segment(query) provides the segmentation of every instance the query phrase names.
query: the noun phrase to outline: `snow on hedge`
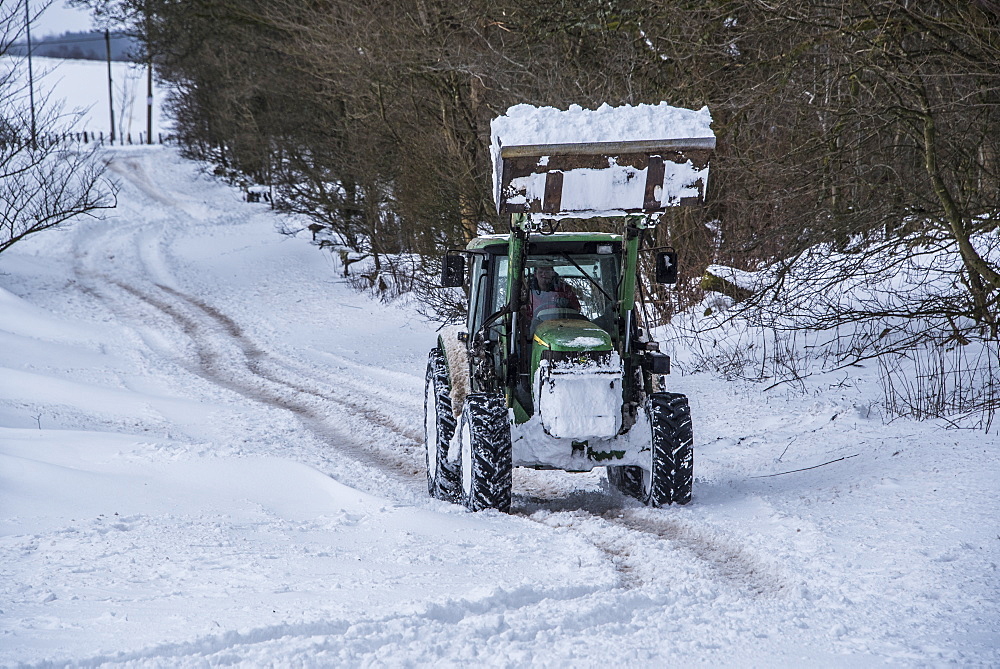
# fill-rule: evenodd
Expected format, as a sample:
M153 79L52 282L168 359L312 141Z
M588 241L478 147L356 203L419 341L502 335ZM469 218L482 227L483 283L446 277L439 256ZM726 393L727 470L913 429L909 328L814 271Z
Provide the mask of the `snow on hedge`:
M813 246L791 261L763 264L754 272L721 265L709 265L702 284L709 291L700 305L674 317L665 331L675 367L687 373L710 369L732 378L798 383L804 377L847 368L855 363L876 366L880 371L873 381L883 390L886 415L921 417L947 416L950 423L976 427L990 426L997 414L996 392L1000 385L1000 349L988 329L965 313L969 301L961 252L949 237L922 234L876 241L857 240L847 253L828 244ZM1000 257L1000 231L994 230L973 235L971 241L983 257L995 264ZM742 301L752 293L756 297L750 302Z

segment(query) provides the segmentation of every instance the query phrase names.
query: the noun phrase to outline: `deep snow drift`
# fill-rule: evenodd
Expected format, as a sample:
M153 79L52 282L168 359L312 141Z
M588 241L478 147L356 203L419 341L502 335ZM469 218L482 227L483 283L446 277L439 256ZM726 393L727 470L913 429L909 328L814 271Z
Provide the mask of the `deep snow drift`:
M995 665L999 663L997 440L980 432L946 430L939 422L883 421L872 366L811 378L805 393L721 381L706 374L671 377L671 388L691 396L696 442L694 502L688 507L648 510L611 492L601 474L517 471L512 515L474 514L426 497L421 439L424 364L436 330L403 304L385 307L349 289L330 257L305 241L275 234L276 216L161 147L108 153L122 188L113 217L34 236L0 258L0 664L127 664L136 666L441 664L594 666L687 664L748 666Z

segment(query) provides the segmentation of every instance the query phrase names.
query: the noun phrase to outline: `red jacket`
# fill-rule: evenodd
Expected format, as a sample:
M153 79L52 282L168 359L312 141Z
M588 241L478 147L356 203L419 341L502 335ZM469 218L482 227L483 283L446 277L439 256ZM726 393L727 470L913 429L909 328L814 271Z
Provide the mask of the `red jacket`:
M566 308L580 311L580 303L572 288L562 280L556 278L553 291L540 291L533 280L530 291L531 316L537 315L540 310L552 308Z

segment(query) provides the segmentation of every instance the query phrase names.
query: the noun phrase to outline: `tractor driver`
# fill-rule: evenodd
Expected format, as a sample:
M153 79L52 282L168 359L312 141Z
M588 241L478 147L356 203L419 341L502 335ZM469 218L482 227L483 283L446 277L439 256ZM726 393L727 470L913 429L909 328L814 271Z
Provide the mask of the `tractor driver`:
M569 309L580 311L580 302L574 291L559 275L552 265L538 265L535 270L529 286L531 317L536 321L540 312L546 309L558 308Z

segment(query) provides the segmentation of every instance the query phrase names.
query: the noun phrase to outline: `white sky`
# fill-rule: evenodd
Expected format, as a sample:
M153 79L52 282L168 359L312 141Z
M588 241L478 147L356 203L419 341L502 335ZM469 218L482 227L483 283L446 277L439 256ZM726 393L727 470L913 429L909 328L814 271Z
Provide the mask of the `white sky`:
M86 11L67 7L64 0L54 0L49 7L44 10L32 27L32 35L40 37L55 35L60 35L68 31L84 31L92 28L90 13ZM25 0L30 3L29 7L33 13L44 4L44 0Z

